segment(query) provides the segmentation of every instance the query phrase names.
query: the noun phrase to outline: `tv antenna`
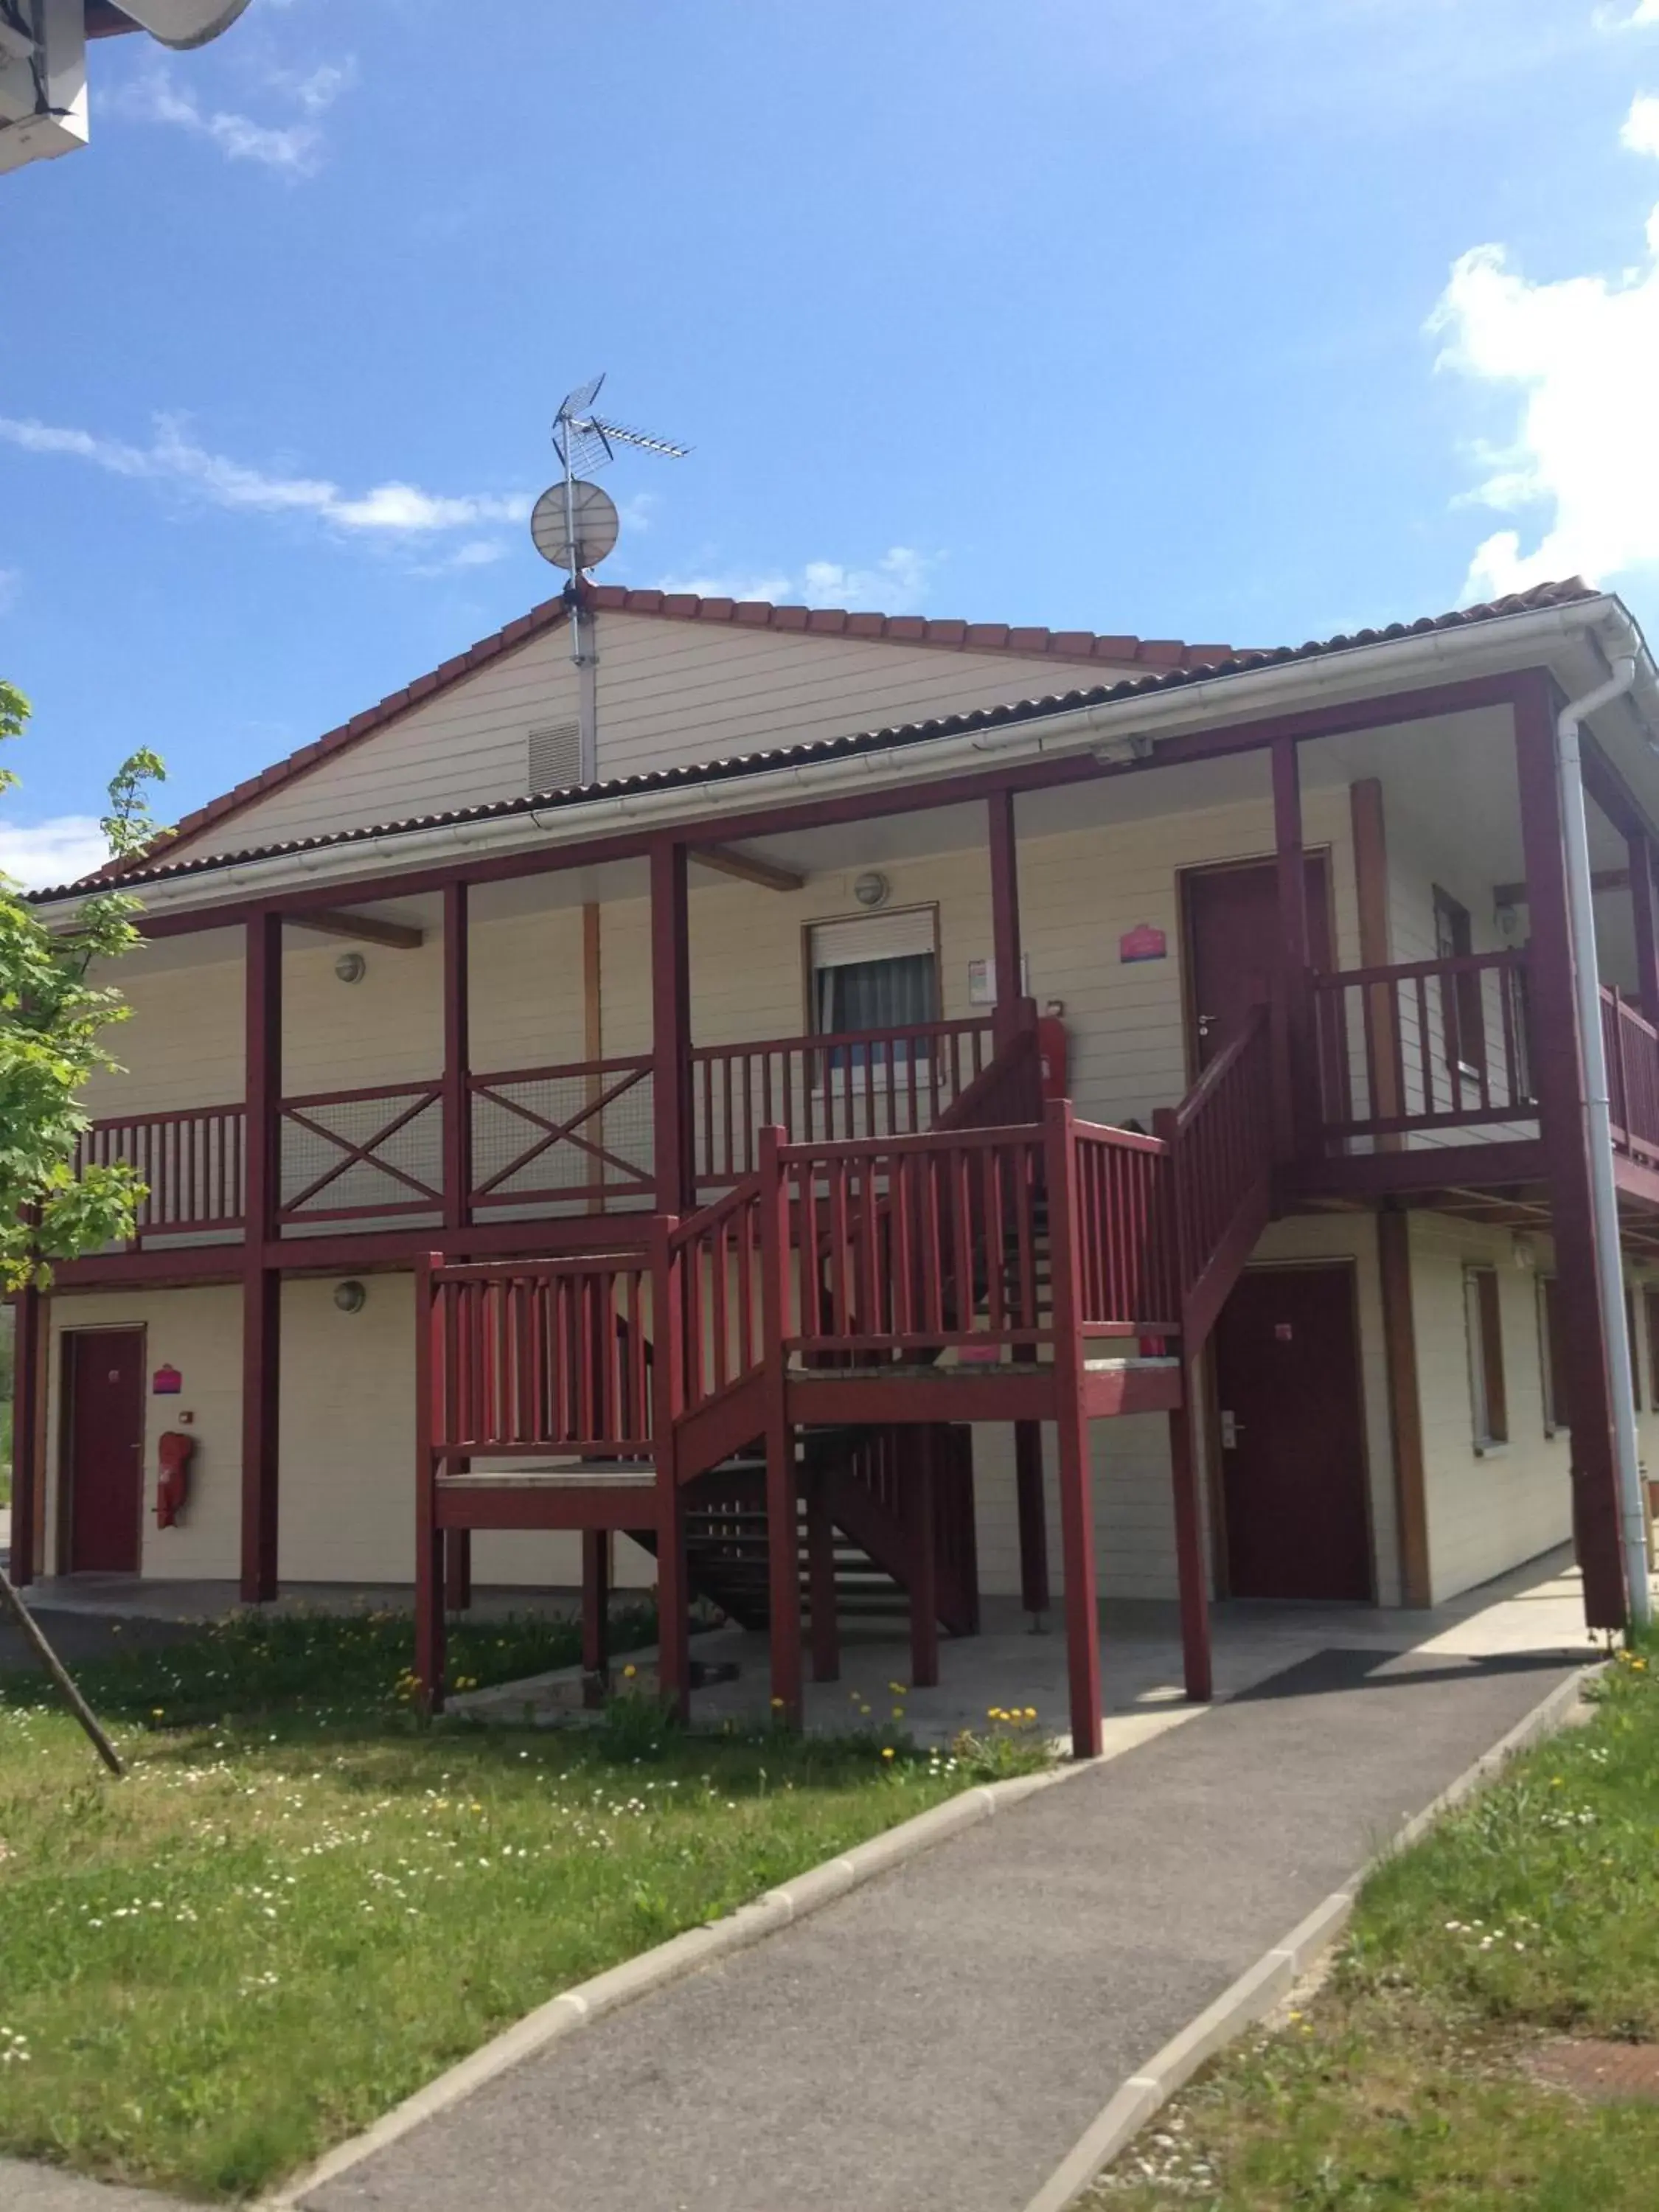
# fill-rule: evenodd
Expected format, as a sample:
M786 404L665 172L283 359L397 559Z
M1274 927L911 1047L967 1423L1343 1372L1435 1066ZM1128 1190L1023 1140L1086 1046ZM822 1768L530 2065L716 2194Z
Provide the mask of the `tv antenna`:
M605 378L604 372L564 398L553 421L552 441L562 463L562 480L544 491L532 511L531 534L538 554L571 576L565 593L570 617L573 661L579 672L581 777L586 782L597 775L597 659L592 613L583 605L582 577L610 554L617 542L621 524L615 503L590 477L613 459L615 446L623 445L664 458L684 458L690 448L599 416L592 410Z

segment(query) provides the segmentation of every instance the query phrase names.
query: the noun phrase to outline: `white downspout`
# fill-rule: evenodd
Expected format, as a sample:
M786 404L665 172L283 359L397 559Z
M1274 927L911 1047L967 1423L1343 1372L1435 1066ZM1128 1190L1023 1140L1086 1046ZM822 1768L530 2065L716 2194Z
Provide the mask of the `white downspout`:
M1582 1050L1599 1298L1608 1360L1627 1601L1632 1622L1644 1626L1652 1616L1635 1414L1635 1394L1627 1331L1613 1149L1608 1077L1603 1039L1590 864L1579 743L1581 725L1591 714L1631 690L1638 668L1634 654L1614 657L1611 678L1594 690L1566 705L1558 719L1557 738L1576 998Z

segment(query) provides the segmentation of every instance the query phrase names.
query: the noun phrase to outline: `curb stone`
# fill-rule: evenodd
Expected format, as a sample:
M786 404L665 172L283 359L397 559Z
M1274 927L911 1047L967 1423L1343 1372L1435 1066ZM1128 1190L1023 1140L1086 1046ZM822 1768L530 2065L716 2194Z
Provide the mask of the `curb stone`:
M1587 1681L1603 1669L1599 1662L1576 1670L1360 1867L1349 1880L1261 1958L1136 2073L1124 2081L1022 2212L1066 2212L1206 2061L1262 2020L1346 1931L1360 1887L1372 1870L1419 1839L1446 1813L1480 1788L1517 1753L1574 1721Z
M1076 1760L1042 1773L971 1787L801 1875L714 1923L690 1929L562 1993L531 2012L269 2195L258 2199L254 2212L300 2212L308 2194L353 2168L519 2063L606 2014L733 1954L817 1911L863 1884L1042 1791L1091 1771L1120 1753L1115 1749L1100 1760Z

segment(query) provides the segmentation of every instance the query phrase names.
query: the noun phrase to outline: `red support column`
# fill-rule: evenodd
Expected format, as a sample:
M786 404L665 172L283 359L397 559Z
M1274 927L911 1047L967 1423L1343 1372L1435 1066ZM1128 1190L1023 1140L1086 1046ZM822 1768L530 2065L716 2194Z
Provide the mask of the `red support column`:
M1652 843L1645 834L1638 834L1627 840L1628 870L1634 933L1638 994L1642 1012L1649 1022L1659 1026L1659 921L1656 917Z
M246 1176L243 1272L240 1589L243 1602L259 1603L274 1598L277 1589L281 1275L267 1261L277 1237L280 1200L283 1011L283 925L280 915L265 911L249 919L246 932Z
M471 1559L471 1530L453 1528L446 1534L444 1572L445 1601L448 1613L469 1611L472 1601Z
M1014 792L1002 791L992 794L987 802L994 952L996 984L994 1035L999 1050L1007 1045L1018 1025L1020 1004L1024 994Z
M1282 962L1273 996L1275 1024L1275 1103L1279 1123L1279 1147L1281 1158L1301 1152L1310 1134L1308 1094L1313 1067L1308 1035L1310 938L1297 746L1294 739L1279 738L1272 745L1272 779Z
M593 1529L582 1531L582 1664L585 1674L597 1677L606 1674L609 1655L610 1537L607 1530Z
M12 1462L12 1528L10 1547L10 1577L20 1588L33 1581L40 1546L43 1467L40 1455L48 1304L38 1289L29 1285L18 1294L15 1310Z
M468 885L454 881L445 886L443 899L443 1001L444 1025L443 1098L443 1221L446 1230L465 1229L471 1218L472 1164L470 1048L470 981Z
M659 1691L669 1709L683 1720L689 1718L690 1684L689 1599L675 1423L684 1404L684 1318L678 1273L671 1263L671 1237L678 1219L671 1217L656 1224L653 1248L653 1452L655 1476Z
M1540 672L1515 707L1515 733L1523 857L1530 921L1528 987L1531 1060L1549 1183L1563 1353L1571 1413L1571 1443L1575 1539L1583 1575L1586 1620L1592 1627L1622 1628L1626 1620L1613 1404L1600 1304L1582 1060L1578 1033L1559 776L1556 750L1554 688Z
M1213 1692L1207 1572L1203 1540L1195 1423L1199 1364L1190 1360L1183 1365L1183 1404L1170 1413L1169 1422L1185 1687L1189 1699L1207 1703Z
M695 1203L691 1079L687 849L665 838L653 847L650 860L654 1137L657 1207L660 1212L678 1214L690 1210Z
M1017 1514L1023 1607L1035 1618L1047 1613L1051 1602L1041 1424L1020 1421L1014 1427Z
M774 1712L793 1727L804 1718L795 1430L789 1418L786 1339L786 1302L790 1243L788 1195L779 1158L781 1131L770 1126L759 1131L757 1160L760 1184L762 1297L771 1692Z
M917 1687L936 1687L939 1678L938 1572L938 1506L943 1441L938 1426L929 1425L918 1430L901 1431L905 1455L904 1480L910 1492L909 1604L912 1686Z
M1073 1115L1070 1100L1050 1100L1045 1109L1047 1169L1055 1341L1054 1364L1073 1747L1079 1758L1098 1756L1103 1742L1102 1691L1091 1471L1075 1238Z
M436 1464L434 1415L436 1380L434 1360L433 1269L441 1265L442 1255L432 1254L421 1260L416 1270L416 1434L415 1613L416 1621L416 1670L423 1705L429 1712L441 1710L445 1684L446 1629L444 1599L444 1535L436 1524Z

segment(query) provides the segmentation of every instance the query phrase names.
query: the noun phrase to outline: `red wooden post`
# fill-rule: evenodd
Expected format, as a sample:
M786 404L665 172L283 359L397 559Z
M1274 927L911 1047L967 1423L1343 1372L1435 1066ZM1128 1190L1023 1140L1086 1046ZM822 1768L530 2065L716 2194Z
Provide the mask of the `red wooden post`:
M1204 1550L1195 1432L1198 1362L1183 1362L1183 1404L1170 1413L1169 1421L1185 1686L1189 1699L1207 1703L1213 1692L1206 1565Z
M274 1599L277 1589L281 1276L268 1262L269 1249L276 1240L281 1194L281 1115L283 1018L283 925L280 915L267 911L252 916L246 927L246 1197L243 1261L240 1594L244 1603Z
M15 1304L14 1351L15 1370L12 1450L12 1488L11 1580L20 1587L33 1581L40 1542L40 1510L42 1468L40 1455L47 1304L39 1290L31 1285L18 1294Z
M471 1530L458 1528L447 1531L445 1547L445 1601L447 1611L453 1613L467 1611L472 1603L471 1557Z
M462 880L446 884L443 898L443 1223L447 1231L465 1228L471 1221L472 1182L471 1101L470 1081L470 979L468 885Z
M803 1718L803 1695L795 1431L789 1419L786 1338L788 1334L787 1303L790 1242L788 1194L779 1157L781 1132L768 1126L758 1135L769 1588L772 1700L775 1711L795 1727Z
M1534 1080L1549 1182L1559 1292L1558 1306L1569 1401L1575 1538L1583 1578L1586 1621L1592 1627L1623 1628L1626 1620L1613 1406L1598 1287L1582 1060L1577 1027L1553 684L1541 672L1530 680L1515 706L1516 754L1530 933L1528 952L1528 1004Z
M1073 1745L1078 1757L1098 1756L1103 1742L1101 1672L1090 1439L1080 1321L1082 1306L1077 1251L1072 1103L1064 1098L1048 1102L1045 1110L1045 1140L1055 1342L1054 1368Z
M903 1441L901 1480L909 1491L909 1606L912 1684L917 1687L936 1687L939 1678L938 1565L938 1509L945 1440L939 1427L932 1425L901 1432Z
M582 1667L586 1674L602 1677L607 1670L609 1656L610 1532L600 1528L582 1531Z
M1026 1420L1014 1425L1017 1513L1023 1607L1033 1617L1045 1615L1051 1603L1041 1424Z
M675 1424L686 1402L681 1278L671 1247L678 1218L670 1217L655 1224L653 1240L653 1357L652 1372L652 1424L658 1571L659 1683L663 1699L681 1719L689 1718L690 1681L689 1600Z
M834 1528L828 1471L820 1468L812 1473L806 1491L809 1591L813 1679L822 1682L840 1679L840 1639Z
M987 801L994 953L996 983L994 1034L998 1050L1008 1045L1018 1027L1020 1002L1024 995L1016 826L1016 795L1011 789L994 793Z
M1659 1027L1659 917L1656 917L1652 842L1644 833L1631 836L1627 842L1628 871L1634 932L1638 1000L1648 1022Z
M679 1214L694 1206L695 1176L692 1158L693 1118L691 1087L687 848L666 837L653 846L650 862L653 1077L653 1115L657 1206L660 1212Z
M1303 837L1298 752L1295 739L1279 738L1272 746L1272 778L1282 961L1279 981L1279 1092L1282 1121L1281 1145L1296 1155L1311 1142L1315 1125L1309 1109L1314 1071L1309 1019L1310 926L1308 918L1306 862Z
M436 1437L434 1419L440 1378L434 1368L434 1270L442 1265L441 1254L428 1254L418 1261L416 1272L416 1435L415 1611L416 1614L416 1671L425 1709L432 1712L442 1708L445 1669L445 1620L443 1583L444 1537L436 1522ZM453 1403L453 1377L448 1377L444 1402Z

